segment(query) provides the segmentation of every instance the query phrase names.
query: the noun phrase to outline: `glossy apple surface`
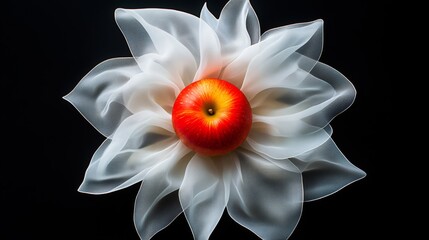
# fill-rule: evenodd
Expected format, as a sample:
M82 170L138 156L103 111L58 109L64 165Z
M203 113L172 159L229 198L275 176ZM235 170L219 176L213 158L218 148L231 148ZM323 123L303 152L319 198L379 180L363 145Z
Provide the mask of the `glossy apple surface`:
M208 156L214 156L226 154L241 145L246 138L250 130L252 123L252 113L250 105L244 94L236 87L227 81L218 79L202 79L189 85L182 90L175 101L172 112L172 121L175 132L185 145L198 153Z

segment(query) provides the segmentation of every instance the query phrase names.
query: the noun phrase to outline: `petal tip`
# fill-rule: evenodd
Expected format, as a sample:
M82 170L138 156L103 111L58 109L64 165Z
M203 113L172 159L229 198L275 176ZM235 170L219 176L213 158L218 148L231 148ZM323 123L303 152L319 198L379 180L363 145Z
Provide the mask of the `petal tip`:
M61 97L64 100L70 104L77 109L78 109L79 112L79 108L76 105L74 101L75 97L73 97L73 92L75 91L71 91L71 92Z
M90 193L86 190L85 189L84 183L83 183L78 187L77 191L80 193L84 193L87 194Z
M324 20L322 19L316 19L315 22L322 24L324 24Z
M116 8L114 12L114 18L117 19L122 15L126 13L127 10L123 8Z
M364 171L360 169L359 170L357 175L358 175L357 181L358 180L360 180L366 177L367 175L368 174Z
M92 187L88 186L88 183L84 180L78 188L77 191L80 193L95 195L101 195L110 192L96 191L93 190L98 190L96 189L92 188L93 189L89 189ZM99 190L101 189L97 189Z
M324 20L322 19L317 19L311 22L310 23L315 25L318 29L322 29L324 25Z
M68 94L67 94L61 97L63 100L70 101L69 98L70 93Z
M84 187L81 186L76 190L80 193L94 195L101 195L106 194L111 192L112 191L106 192L98 192L90 191Z

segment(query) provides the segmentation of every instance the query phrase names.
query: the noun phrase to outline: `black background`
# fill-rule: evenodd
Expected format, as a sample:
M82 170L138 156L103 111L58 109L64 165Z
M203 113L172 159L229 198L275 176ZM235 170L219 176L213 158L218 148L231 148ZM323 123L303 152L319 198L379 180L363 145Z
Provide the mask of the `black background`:
M112 0L92 1L77 0L73 1L6 1L6 5L2 4L2 57L6 64L2 66L2 106L3 135L6 142L1 160L1 212L0 239L34 239L38 237L49 239L138 239L132 220L134 199L138 189L138 184L124 190L106 195L94 196L76 192L92 155L104 139L70 104L61 98L70 91L86 73L103 60L120 56L130 56L127 45L114 21L113 13L116 8L142 8L153 7L172 8L198 15L205 1L199 0L178 1L166 0L116 1ZM382 227L393 216L384 201L391 197L389 193L391 183L385 175L387 165L391 159L388 153L392 151L387 123L393 107L391 103L391 87L387 77L384 40L386 20L384 5L374 5L373 1L319 1L313 0L299 1L253 0L252 4L257 12L263 32L274 27L322 18L325 22L325 42L321 61L335 67L352 81L358 92L357 98L352 107L331 122L334 129L333 139L351 162L367 172L368 176L333 195L318 201L305 203L302 218L290 239L365 239L369 237L384 237L387 231ZM212 234L211 239L258 239L255 235L233 221L225 214ZM153 239L193 239L185 218L181 216L168 227ZM208 7L217 17L227 0L208 0Z

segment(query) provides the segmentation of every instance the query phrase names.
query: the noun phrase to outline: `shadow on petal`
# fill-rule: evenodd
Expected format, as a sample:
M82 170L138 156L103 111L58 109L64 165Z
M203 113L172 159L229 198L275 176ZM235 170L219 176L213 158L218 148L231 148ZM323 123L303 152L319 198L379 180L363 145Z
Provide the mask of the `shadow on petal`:
M365 172L358 168L348 161L346 157L342 154L335 144L332 139L330 139L320 147L296 157L291 159L291 160L301 171L303 175L304 191L305 201L313 201L330 195L340 190L350 184L365 177L366 176Z
M246 150L241 150L237 152L242 177L242 181L238 178L233 179L231 184L230 197L227 207L228 212L232 219L250 230L263 239L286 239L290 236L297 225L302 212L303 196L302 181L301 174L292 163L286 163L281 167L274 164L266 158Z

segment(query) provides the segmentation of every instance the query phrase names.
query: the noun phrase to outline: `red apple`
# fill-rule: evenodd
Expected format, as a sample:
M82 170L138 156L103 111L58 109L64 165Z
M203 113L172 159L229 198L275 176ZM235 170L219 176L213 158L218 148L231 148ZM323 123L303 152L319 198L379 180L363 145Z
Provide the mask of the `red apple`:
M250 105L244 94L236 87L227 81L218 79L202 79L189 85L182 90L175 101L172 112L172 121L174 129L177 135L186 146L198 153L208 156L214 156L226 154L241 145L246 138L250 130L252 123L252 114Z

